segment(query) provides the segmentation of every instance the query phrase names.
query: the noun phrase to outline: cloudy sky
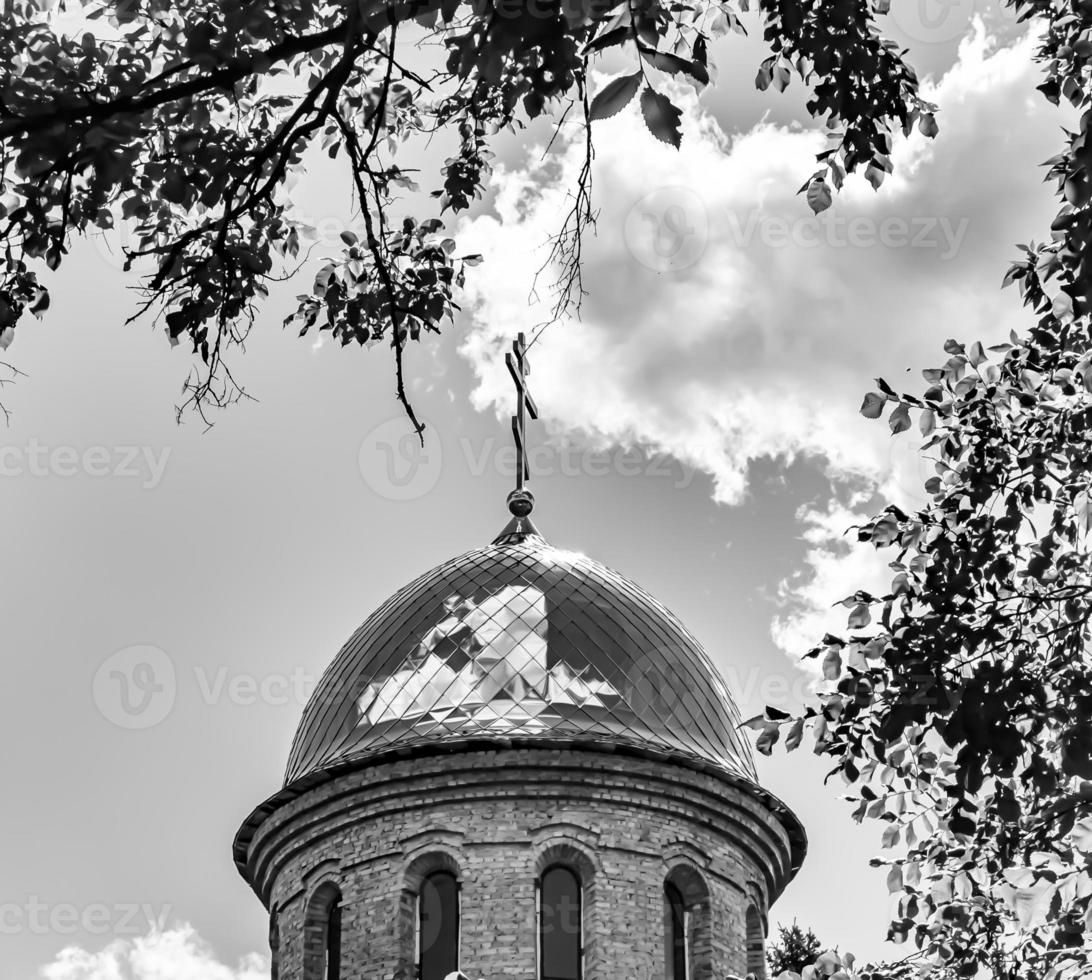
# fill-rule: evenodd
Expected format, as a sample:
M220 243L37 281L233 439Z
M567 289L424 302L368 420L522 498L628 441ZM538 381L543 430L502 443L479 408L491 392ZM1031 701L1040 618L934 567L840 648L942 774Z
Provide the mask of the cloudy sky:
M209 432L191 418L176 426L173 407L190 362L149 325L122 326L135 301L110 242L81 243L53 281L54 306L44 324L23 327L8 354L28 376L3 394L13 418L0 433L0 509L10 516L0 570L5 676L0 691L5 806L0 809L0 977L10 980L256 980L266 975L264 913L231 864L230 839L247 812L279 786L292 735L311 685L348 635L386 596L430 566L489 539L503 526L512 468L503 346L543 318L527 299L577 158L562 140L547 168L535 133L506 144L491 196L461 229L466 250L483 252L456 325L437 345L411 352L412 398L431 428L420 452L394 402L391 363L384 351L335 350L279 329L300 282L275 291L236 369L257 399L220 415ZM747 714L770 702L791 707L808 688L798 657L829 622L829 605L879 572L869 554L847 551L841 532L881 496L910 502L929 465L856 412L874 375L914 385L921 369L939 363L945 337L988 341L1028 322L1015 293L997 288L1017 242L1045 235L1053 207L1038 164L1055 152L1063 119L1036 94L1031 42L995 8L962 2L895 0L891 32L907 45L941 111L941 137L898 142L895 173L878 192L852 181L828 215L815 220L796 193L823 142L804 116L798 83L782 96L751 89L762 46L736 37L715 50L723 65L719 87L687 101L682 152L656 145L630 111L601 125L595 174L598 236L588 243L583 320L552 325L534 348L532 383L545 423L534 428L538 524L554 543L582 550L640 582L683 618L723 670ZM759 761L763 781L796 809L812 836L811 856L772 916L813 926L824 941L869 957L884 954L885 886L865 865L879 844L872 827L856 828L816 759L803 753ZM301 207L330 238L352 223L341 176L319 163L299 189Z

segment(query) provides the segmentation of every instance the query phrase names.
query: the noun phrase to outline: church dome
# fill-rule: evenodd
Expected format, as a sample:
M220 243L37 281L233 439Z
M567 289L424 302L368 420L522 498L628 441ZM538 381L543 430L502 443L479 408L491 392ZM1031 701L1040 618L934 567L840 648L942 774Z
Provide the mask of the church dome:
M517 517L493 544L467 552L427 572L392 596L354 633L325 672L305 710L292 747L285 780L286 787L311 782L316 776L390 755L477 743L574 745L631 750L708 766L751 783L757 781L753 757L739 727L740 714L721 677L701 646L673 614L640 587L584 555L550 546L527 519Z

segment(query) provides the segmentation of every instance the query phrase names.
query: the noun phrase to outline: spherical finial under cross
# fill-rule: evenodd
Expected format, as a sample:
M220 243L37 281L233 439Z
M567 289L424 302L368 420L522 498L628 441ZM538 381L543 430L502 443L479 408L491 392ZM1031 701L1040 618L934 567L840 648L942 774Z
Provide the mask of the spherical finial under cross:
M508 507L510 511L515 517L520 518L529 516L533 509L534 503L534 498L532 493L524 487L513 491L508 495L507 500Z

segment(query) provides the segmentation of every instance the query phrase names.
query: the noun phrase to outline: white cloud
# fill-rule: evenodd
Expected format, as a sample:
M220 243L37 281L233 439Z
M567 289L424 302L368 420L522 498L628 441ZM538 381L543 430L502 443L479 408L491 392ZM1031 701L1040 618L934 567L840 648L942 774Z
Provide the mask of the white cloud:
M800 657L817 643L825 633L845 634L847 609L836 604L859 589L878 594L886 593L892 574L884 557L869 546L851 546L852 534L847 539L846 530L860 523L866 494L859 494L847 503L833 498L825 508L805 508L798 516L803 525L802 535L807 546L806 569L782 584L781 595L786 611L774 618L771 630L775 643L790 656ZM820 669L818 661L810 661L816 670Z
M145 936L129 940L116 940L100 950L93 952L74 946L63 949L52 963L40 969L40 976L46 980L269 980L270 972L268 958L255 953L245 956L234 969L218 961L210 948L187 923L175 928L150 932Z
M893 153L895 168L877 194L862 178L851 179L826 216L815 220L796 191L815 168L814 155L826 145L818 129L764 124L732 137L692 98L685 100L683 150L668 148L650 138L633 106L598 128L594 202L601 210L598 235L585 244L585 279L590 290L581 321L554 323L533 351L534 388L553 432L594 443L637 444L712 474L716 500L735 504L745 499L748 462L763 456L817 458L834 481L882 489L905 502L926 475L906 436L893 443L885 425L860 418L860 399L876 375L917 388L921 369L943 362L943 339L990 340L1028 322L1015 292L998 289L1015 243L1046 230L1054 207L1038 164L1054 151L1060 119L1038 94L1031 37L998 49L980 26L961 46L957 63L924 95L941 106L939 139L899 138ZM568 205L566 195L579 165L581 148L572 144L557 162L543 166L541 148L529 148L526 167L497 174L495 213L466 223L461 244L487 258L470 284L471 327L462 349L477 374L476 406L508 412L511 386L495 366L517 329L532 333L547 311L528 302L530 285ZM840 504L802 515L814 577L774 628L779 643L794 644L826 618L829 603L860 586L861 558L848 561L832 543L832 526L857 519Z

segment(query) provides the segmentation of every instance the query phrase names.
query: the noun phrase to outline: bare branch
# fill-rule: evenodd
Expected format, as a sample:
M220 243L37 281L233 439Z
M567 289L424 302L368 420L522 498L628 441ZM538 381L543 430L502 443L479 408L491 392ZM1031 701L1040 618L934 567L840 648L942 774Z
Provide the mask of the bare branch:
M582 271L583 241L586 231L595 226L597 215L592 206L592 170L594 155L589 101L585 82L581 79L577 84L583 111L584 155L574 190L569 193L572 205L559 232L551 238L551 248L544 262L536 273L532 292L537 285L540 276L548 270L556 270L553 287L556 297L550 318L536 328L528 347L533 346L548 326L569 314L579 316L583 298L587 293L583 284Z

